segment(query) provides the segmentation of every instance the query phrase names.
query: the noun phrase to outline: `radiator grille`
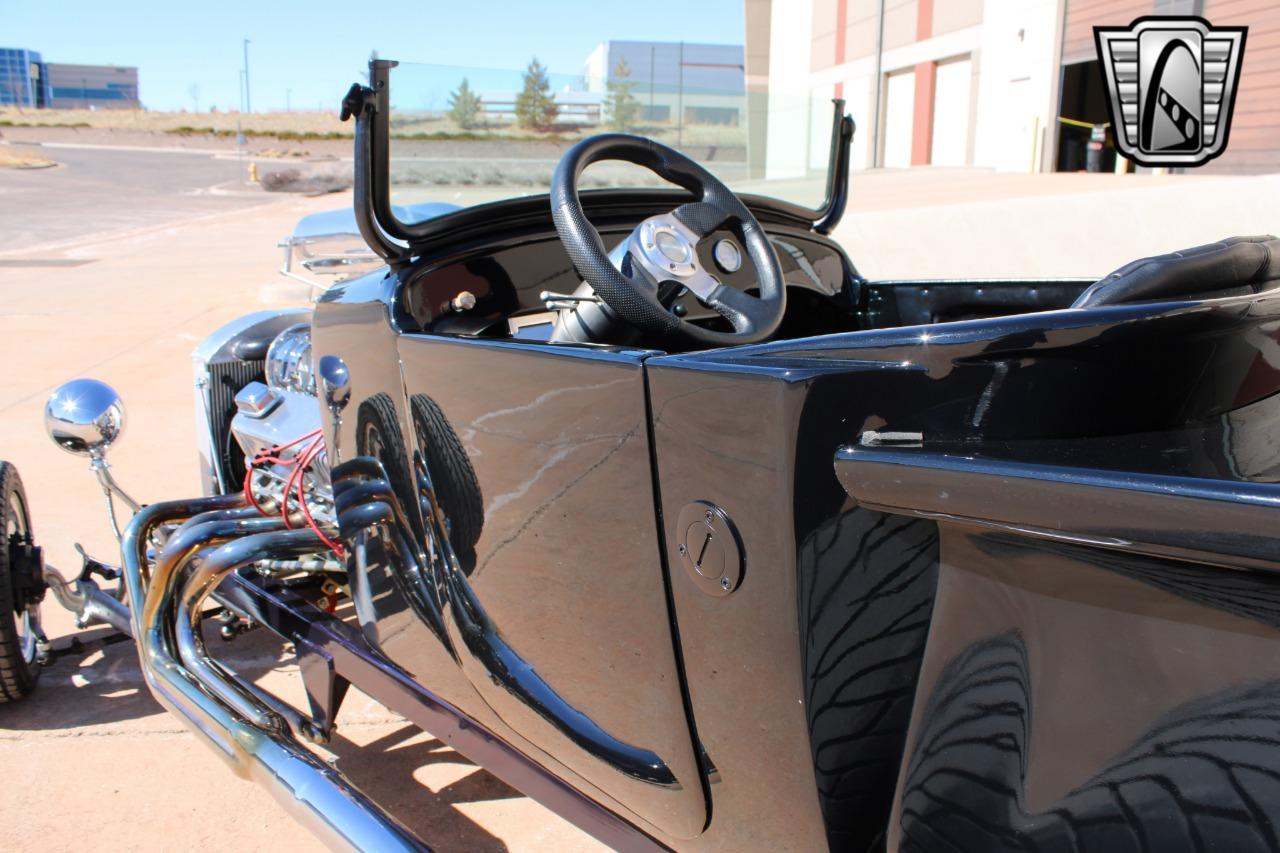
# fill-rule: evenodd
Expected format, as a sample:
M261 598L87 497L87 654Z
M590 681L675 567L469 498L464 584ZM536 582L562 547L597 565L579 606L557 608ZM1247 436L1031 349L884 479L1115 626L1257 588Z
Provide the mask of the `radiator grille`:
M222 481L233 491L244 478L244 455L231 433L230 427L232 419L236 413L234 398L237 392L252 380L264 381L264 360L248 360L209 364L209 412L211 432L214 444L213 454L220 471Z

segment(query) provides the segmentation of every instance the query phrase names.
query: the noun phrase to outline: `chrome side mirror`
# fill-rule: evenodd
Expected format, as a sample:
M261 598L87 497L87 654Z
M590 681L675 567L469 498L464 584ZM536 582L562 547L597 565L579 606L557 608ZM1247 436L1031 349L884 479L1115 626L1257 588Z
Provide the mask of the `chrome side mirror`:
M70 381L56 388L46 404L44 418L46 430L55 444L70 453L89 457L94 472L105 494L110 523L117 540L122 539L112 496L118 496L133 512L138 512L141 506L120 487L111 474L105 456L107 449L122 436L125 425L125 410L122 400L113 388L97 380L83 378Z
M46 430L53 442L69 453L97 458L102 456L122 434L125 426L125 408L117 392L105 383L91 379L83 378L70 381L56 388L46 404L44 418Z
M331 416L334 438L332 450L334 465L341 461L340 439L341 435L342 413L350 402L351 386L348 367L343 359L334 355L324 355L319 358L316 369L319 375L319 391Z
M325 403L332 415L337 416L343 411L349 402L351 393L349 372L345 363L339 356L325 355L319 359L318 368L321 381L321 390Z

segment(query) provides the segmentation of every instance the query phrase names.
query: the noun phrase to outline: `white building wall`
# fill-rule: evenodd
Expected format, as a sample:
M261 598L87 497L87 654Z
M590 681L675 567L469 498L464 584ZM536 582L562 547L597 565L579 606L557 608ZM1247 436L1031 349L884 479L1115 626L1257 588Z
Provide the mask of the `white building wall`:
M1055 70L1054 40L1057 9L1057 0L985 0L973 164L1005 171L1034 171L1038 166L1040 145L1054 118L1050 106Z
M607 62L608 58L608 42L603 42L598 45L587 58L584 64L584 74L587 92L605 92L608 70Z
M940 165L968 165L1010 171L1033 171L1040 167L1045 139L1051 136L1055 118L1052 101L1056 86L1055 39L1061 0L983 0L981 22L883 51L878 81L874 56L864 56L817 71L812 71L813 15L833 11L810 0L772 0L770 11L767 177L800 177L807 166L814 168L819 150L826 151L826 117L819 121L815 112L841 83L847 110L858 124L850 162L854 169L872 166L871 140L877 89L881 92L880 146L884 165L908 165L910 161L913 89L908 92L909 73L918 62L939 62L938 79L934 116L934 162ZM825 136L820 146L815 135Z
M809 106L812 101L813 84L810 79L811 64L812 2L789 2L774 0L771 11L770 44L770 69L767 146L765 179L805 177L810 146L809 141L812 126Z
M843 93L846 103L846 112L855 121L855 132L850 151L850 165L853 170L864 169L870 165L872 125L871 112L873 108L874 87L873 74L852 77L844 81Z
M887 90L890 77L912 70L916 64L927 61L943 61L961 59L975 54L981 43L983 26L975 25L885 51L882 55L882 119L879 144L882 154L889 159L880 161L885 165L892 163L910 165L911 116L906 116L906 133L894 135L897 141L888 144L884 120L889 118ZM811 74L814 87L842 82L849 113L856 123L857 129L851 152L851 168L869 168L872 164L872 132L876 85L874 56L867 56ZM899 100L908 100L907 92L899 91ZM909 99L914 104L914 89Z

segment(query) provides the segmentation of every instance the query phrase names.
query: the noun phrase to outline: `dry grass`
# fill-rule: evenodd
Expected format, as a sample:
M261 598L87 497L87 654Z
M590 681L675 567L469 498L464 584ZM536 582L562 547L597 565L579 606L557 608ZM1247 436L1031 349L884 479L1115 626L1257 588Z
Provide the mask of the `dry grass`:
M3 144L0 148L0 168L40 168L53 165L53 161L38 152L22 147L15 147Z
M286 140L328 139L351 138L354 128L354 122L341 122L336 111L304 111L249 113L221 112L168 112L141 110L100 110L60 109L24 110L0 107L0 127L61 127L150 132L198 136L204 135L233 136L239 131L251 137L268 137ZM404 111L392 115L392 136L402 138L471 140L492 139L504 141L571 141L608 129L595 125L561 125L545 133L520 128L512 122L495 121L473 129L462 128L445 115ZM738 146L745 144L745 128L710 125L689 125L679 130L666 124L636 127L633 132L652 137L668 144Z
M260 135L351 135L351 125L340 122L336 112L321 111L274 112L245 114L221 112L213 113L168 112L139 110L98 110L64 109L21 110L12 108L0 108L0 126L55 127L73 127L152 132L178 132L181 128L206 130L235 134L239 122L245 131Z

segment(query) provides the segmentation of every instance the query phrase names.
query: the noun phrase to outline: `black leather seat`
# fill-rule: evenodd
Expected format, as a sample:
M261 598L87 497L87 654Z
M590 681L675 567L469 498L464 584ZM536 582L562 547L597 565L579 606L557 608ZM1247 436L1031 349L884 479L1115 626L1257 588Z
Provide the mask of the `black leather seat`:
M1147 301L1214 298L1260 292L1280 284L1280 241L1272 235L1237 237L1189 249L1137 260L1118 269L1090 286L1077 298L1072 307L1079 308Z

